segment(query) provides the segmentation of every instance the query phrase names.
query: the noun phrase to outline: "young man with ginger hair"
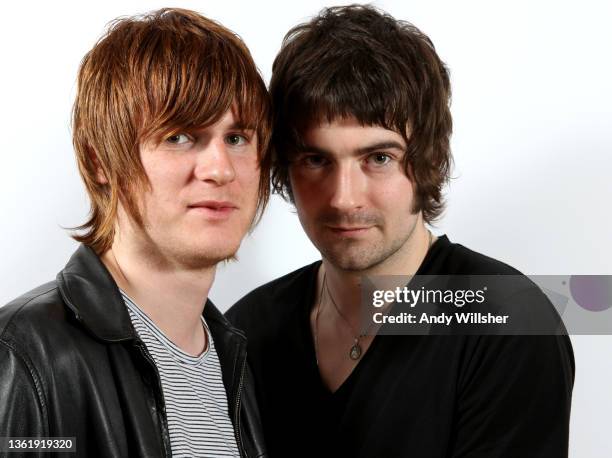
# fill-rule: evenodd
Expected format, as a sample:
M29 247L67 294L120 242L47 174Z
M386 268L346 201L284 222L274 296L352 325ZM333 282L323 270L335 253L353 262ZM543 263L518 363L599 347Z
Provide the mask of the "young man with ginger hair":
M79 169L91 201L91 216L74 238L82 243L56 279L0 307L0 437L74 437L77 457L243 456L265 456L247 360L245 335L231 326L207 298L218 262L232 257L269 197L269 176L265 164L270 134L270 111L267 91L247 48L234 33L190 10L164 9L149 14L117 20L81 62L73 114L73 137Z

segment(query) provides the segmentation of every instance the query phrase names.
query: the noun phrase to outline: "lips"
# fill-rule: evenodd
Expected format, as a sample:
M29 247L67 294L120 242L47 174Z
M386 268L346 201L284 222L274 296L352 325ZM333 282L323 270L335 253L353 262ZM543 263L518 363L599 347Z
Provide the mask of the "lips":
M373 226L329 226L329 228L333 233L346 236L357 235L364 233Z
M206 200L207 201L202 201L194 203L189 205L189 208L207 208L215 210L228 209L237 209L237 206L231 202L226 201L222 201Z
M231 202L227 201L221 201L208 200L204 201L201 201L188 205L189 210L200 213L210 219L224 219L230 216L234 211L238 209L238 206Z

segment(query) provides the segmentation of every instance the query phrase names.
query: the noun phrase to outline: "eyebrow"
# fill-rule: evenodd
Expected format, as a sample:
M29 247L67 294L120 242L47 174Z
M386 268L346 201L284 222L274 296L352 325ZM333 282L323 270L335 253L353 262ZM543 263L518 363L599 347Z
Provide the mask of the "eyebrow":
M228 126L228 129L241 130L254 130L257 128L253 125L235 122Z
M382 150L395 149L405 152L406 150L404 146L400 143L396 141L383 141L364 146L354 150L354 154L361 155L378 151ZM310 152L325 155L331 155L332 153L326 149L317 147L312 145L306 144L299 148L298 153L306 153Z

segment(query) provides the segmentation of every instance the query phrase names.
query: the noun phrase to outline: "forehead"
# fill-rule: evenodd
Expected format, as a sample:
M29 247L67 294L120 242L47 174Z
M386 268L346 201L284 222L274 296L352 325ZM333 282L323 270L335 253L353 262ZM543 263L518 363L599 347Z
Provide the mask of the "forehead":
M302 133L302 138L304 145L304 149L325 149L331 152L346 150L351 151L366 149L371 147L380 146L405 150L406 143L402 135L395 131L391 130L379 125L364 125L354 118L341 118L330 121L326 121L309 126Z

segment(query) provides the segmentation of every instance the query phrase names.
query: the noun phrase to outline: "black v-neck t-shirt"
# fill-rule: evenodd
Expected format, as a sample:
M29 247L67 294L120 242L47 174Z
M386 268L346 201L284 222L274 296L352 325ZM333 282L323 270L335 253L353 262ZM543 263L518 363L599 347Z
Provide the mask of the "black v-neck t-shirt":
M555 458L567 456L570 407L575 366L571 344L568 336L375 336L368 350L342 385L333 393L323 384L318 371L309 318L315 299L318 261L260 287L243 298L225 314L248 337L248 359L255 381L267 447L271 458L318 457L511 458L528 457ZM451 242L442 235L431 247L416 274L465 275L521 275L518 271L500 262Z

